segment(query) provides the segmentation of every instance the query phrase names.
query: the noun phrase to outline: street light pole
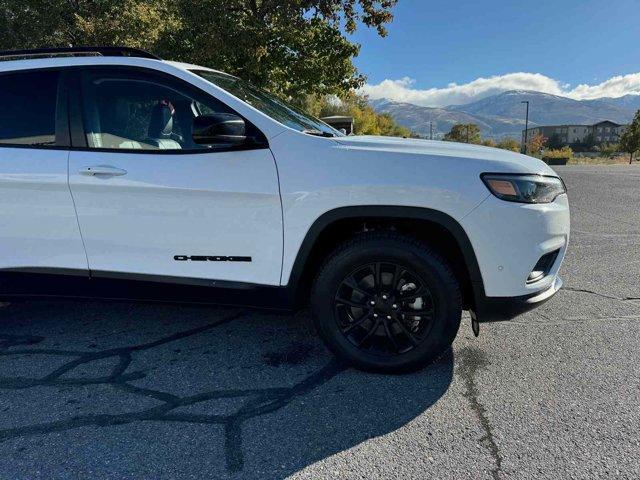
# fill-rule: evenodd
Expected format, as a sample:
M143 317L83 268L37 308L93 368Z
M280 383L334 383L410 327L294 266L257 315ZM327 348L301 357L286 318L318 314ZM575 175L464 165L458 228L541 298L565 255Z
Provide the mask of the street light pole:
M525 124L524 143L523 152L526 156L527 152L528 134L528 128L529 108L529 101L523 101L520 103L526 104L526 117Z

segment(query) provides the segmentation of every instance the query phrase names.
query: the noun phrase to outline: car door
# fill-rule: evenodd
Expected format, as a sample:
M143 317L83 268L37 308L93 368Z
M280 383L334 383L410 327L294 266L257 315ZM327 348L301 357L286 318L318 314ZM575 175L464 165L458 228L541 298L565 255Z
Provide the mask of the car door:
M149 69L95 67L79 73L79 115L72 115L74 148L69 159L70 183L92 275L176 281L211 280L275 285L279 284L282 256L282 214L275 161L264 138L250 145L196 144L191 135L194 118L213 113L234 113L217 99L183 81ZM255 139L262 135L247 121L247 132Z
M0 270L39 271L58 273L72 271L85 275L89 272L67 179L69 136L66 104L66 92L61 71L50 69L43 70L0 72Z

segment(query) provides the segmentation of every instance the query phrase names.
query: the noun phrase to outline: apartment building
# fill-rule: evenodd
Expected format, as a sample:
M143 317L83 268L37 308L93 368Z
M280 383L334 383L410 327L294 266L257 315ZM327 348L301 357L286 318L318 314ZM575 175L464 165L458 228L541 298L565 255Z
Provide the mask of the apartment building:
M593 125L593 133L596 144L602 143L606 143L617 142L624 131L628 125L622 125L609 121L604 121Z
M557 142L563 145L569 145L583 143L587 140L589 135L593 135L593 141L595 145L606 143L614 143L618 141L621 134L627 126L606 120L592 125L562 125L540 126L530 128L526 131L528 140L536 135L541 134L548 139L554 138ZM525 132L523 129L522 136L522 142L524 142L525 136Z

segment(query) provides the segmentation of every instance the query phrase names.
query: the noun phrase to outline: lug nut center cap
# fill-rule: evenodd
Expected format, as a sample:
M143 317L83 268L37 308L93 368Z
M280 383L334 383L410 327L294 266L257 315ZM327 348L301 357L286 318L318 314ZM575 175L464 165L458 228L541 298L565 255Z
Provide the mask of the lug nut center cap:
M397 306L394 302L394 299L387 295L381 296L375 298L374 303L374 310L378 315L388 316L396 310Z

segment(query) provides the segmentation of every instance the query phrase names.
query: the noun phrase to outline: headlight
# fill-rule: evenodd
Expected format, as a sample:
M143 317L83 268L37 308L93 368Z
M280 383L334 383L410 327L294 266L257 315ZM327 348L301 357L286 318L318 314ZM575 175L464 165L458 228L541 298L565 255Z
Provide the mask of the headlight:
M481 175L481 178L492 194L501 199L507 201L523 203L548 203L552 202L561 194L566 193L566 189L562 180L558 177L537 175L501 174L486 173Z

